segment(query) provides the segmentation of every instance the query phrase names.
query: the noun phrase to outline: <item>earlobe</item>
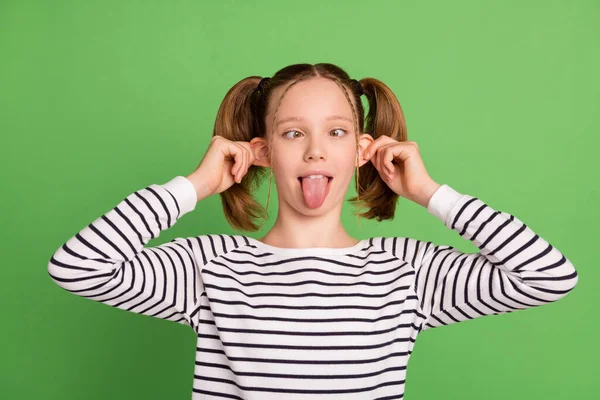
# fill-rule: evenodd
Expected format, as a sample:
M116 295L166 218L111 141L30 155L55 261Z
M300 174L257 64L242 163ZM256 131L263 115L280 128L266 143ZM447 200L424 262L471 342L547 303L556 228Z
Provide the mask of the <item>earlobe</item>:
M268 147L265 140L259 137L255 137L249 142L255 158L253 165L265 167L269 167L270 163L268 159Z

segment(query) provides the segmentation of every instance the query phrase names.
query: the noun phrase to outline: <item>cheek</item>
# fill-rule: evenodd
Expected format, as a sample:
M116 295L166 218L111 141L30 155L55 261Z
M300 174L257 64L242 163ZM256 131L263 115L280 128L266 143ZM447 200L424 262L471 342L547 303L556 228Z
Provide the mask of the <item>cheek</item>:
M354 173L355 166L356 162L356 155L353 149L342 153L336 154L334 162L336 166L336 170L340 173L341 177L346 181L350 179Z
M294 158L293 154L287 153L281 149L278 151L274 149L271 166L272 166L273 179L275 184L279 183L279 185L289 185L290 180L298 169L298 161Z
M343 152L344 156L344 160L343 163L347 164L345 165L350 165L350 168L354 168L356 161L358 153L355 145L352 145L352 146L348 148Z

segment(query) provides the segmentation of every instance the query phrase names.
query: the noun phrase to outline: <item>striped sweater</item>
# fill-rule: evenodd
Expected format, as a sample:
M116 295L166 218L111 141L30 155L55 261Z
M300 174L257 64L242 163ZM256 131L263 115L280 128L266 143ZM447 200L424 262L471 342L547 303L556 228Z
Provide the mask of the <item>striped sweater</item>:
M197 202L195 189L188 179L180 175L162 185L153 184L134 192L67 241L51 256L47 272L57 285L77 295L124 310L188 325L197 333L197 340L192 399L224 398L231 399L403 399L407 364L418 334L425 330L488 315L507 313L556 301L576 286L578 275L571 262L559 251L513 215L495 210L479 199L442 185L433 195L426 210L479 248L478 253L463 253L450 246L403 237L372 237L347 248L278 248L243 235L210 234L176 239L155 247L145 247L146 243L174 225L183 215L195 209Z

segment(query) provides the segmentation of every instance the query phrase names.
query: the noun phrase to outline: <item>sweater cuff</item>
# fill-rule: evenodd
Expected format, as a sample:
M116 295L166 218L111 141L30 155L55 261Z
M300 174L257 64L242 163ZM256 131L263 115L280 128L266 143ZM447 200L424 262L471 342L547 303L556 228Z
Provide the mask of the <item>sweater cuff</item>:
M461 198L462 194L458 192L446 184L442 184L434 193L430 199L427 208L428 212L441 220L446 226L450 212L453 207Z
M160 185L161 186L172 194L175 198L180 207L181 215L185 214L195 209L197 202L197 192L192 182L184 176L176 176L171 180L164 184Z

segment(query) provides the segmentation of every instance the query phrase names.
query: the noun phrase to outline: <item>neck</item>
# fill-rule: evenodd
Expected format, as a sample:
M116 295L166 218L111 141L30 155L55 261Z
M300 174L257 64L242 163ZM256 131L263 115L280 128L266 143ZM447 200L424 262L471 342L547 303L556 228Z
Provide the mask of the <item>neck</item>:
M262 238L257 240L276 247L291 248L325 247L334 248L342 248L354 246L360 241L355 239L348 234L342 225L340 217L341 207L335 210L333 209L325 214L314 216L308 216L297 212L293 210L280 207L276 221L272 229Z

